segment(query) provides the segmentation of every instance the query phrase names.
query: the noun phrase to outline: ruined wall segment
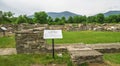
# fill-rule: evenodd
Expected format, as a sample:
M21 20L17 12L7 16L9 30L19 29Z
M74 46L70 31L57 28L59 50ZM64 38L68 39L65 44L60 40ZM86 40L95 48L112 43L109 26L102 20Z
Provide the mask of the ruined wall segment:
M45 51L46 49L46 42L43 38L43 29L38 28L36 29L32 29L20 31L16 32L15 36L16 42L16 49L18 54L21 53L40 53Z

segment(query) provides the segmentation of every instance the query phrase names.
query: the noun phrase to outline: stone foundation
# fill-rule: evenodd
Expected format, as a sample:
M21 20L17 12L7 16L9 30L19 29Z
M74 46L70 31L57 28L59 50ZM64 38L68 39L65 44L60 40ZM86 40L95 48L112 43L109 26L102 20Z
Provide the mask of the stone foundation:
M86 46L94 49L102 53L119 53L120 51L120 43L112 43L110 44L96 44L86 45Z
M89 48L84 45L77 45L79 46L75 45L77 46L71 46L67 47L69 54L70 52L71 59L73 63L74 64L78 66L83 63L88 62L86 63L90 63L94 62L99 63L103 62L103 58L102 55L103 57L102 53L99 52L91 48Z
M14 33L15 31L19 31L24 30L36 28L40 27L44 27L48 29L60 29L66 31L84 31L88 30L97 31L107 31L120 32L120 24L72 24L58 25L54 25L40 24L28 24L24 23L22 24L4 24L0 25L0 27L6 27L8 29L7 32L11 32Z
M31 30L25 30L16 32L15 36L16 42L16 47L17 53L39 53L47 51L46 50L46 42L43 38L43 30L29 29Z

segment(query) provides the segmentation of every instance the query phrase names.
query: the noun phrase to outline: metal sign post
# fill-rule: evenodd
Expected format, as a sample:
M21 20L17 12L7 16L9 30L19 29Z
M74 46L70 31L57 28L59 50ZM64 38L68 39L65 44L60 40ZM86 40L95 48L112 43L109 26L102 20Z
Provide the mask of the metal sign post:
M55 58L55 54L54 47L54 39L52 39L52 52L53 50L52 54L53 58Z
M54 43L54 39L62 39L63 38L62 34L62 30L44 30L44 34L43 38L46 39L52 39L52 54L53 58L55 58L55 54Z

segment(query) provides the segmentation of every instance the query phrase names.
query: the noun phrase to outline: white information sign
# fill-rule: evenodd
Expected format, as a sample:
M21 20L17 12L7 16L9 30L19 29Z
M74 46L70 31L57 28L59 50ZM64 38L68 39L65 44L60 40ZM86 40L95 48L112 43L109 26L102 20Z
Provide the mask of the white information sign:
M1 29L5 31L6 30L8 30L4 27L1 27Z
M62 39L63 38L62 34L62 30L44 30L44 34L43 38L46 39Z

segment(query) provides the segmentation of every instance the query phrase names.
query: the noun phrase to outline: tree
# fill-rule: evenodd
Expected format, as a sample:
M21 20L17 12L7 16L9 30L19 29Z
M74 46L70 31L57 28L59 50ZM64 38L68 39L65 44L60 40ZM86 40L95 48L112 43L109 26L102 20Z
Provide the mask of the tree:
M13 13L9 11L10 12L4 12L4 16L9 17L9 18L13 16L14 14Z
M80 23L85 22L86 22L86 16L79 16L79 21Z
M9 11L8 13L7 11L7 15L9 18L13 16L13 13Z
M87 22L90 23L96 22L95 18L97 17L93 16L90 16L87 18Z
M47 20L49 22L53 22L53 21L52 17L49 16Z
M113 22L111 23L116 23L117 21L116 17L117 19L117 15L110 15L109 17L109 21Z
M43 11L39 12L35 12L34 17L34 21L41 24L46 24L47 23L47 19L48 15Z
M70 16L67 21L67 23L73 23L73 18L74 17Z
M2 11L0 11L0 24L1 24L3 20L2 15Z
M2 12L1 10L1 15L2 23L12 23L13 13L9 11L10 12Z
M18 24L23 23L27 23L27 20L25 15L21 15L17 18L16 23Z
M56 17L54 21L55 22L59 22L60 20L60 18Z
M0 17L2 17L2 11L0 11Z
M103 14L99 13L101 14L97 14L96 17L96 22L100 23L104 23L104 18L105 18Z
M73 19L74 24L75 23L79 23L79 16L74 16Z
M118 15L117 16L117 23L120 23L120 14Z
M63 17L61 17L61 22L66 23L66 19L63 15Z

